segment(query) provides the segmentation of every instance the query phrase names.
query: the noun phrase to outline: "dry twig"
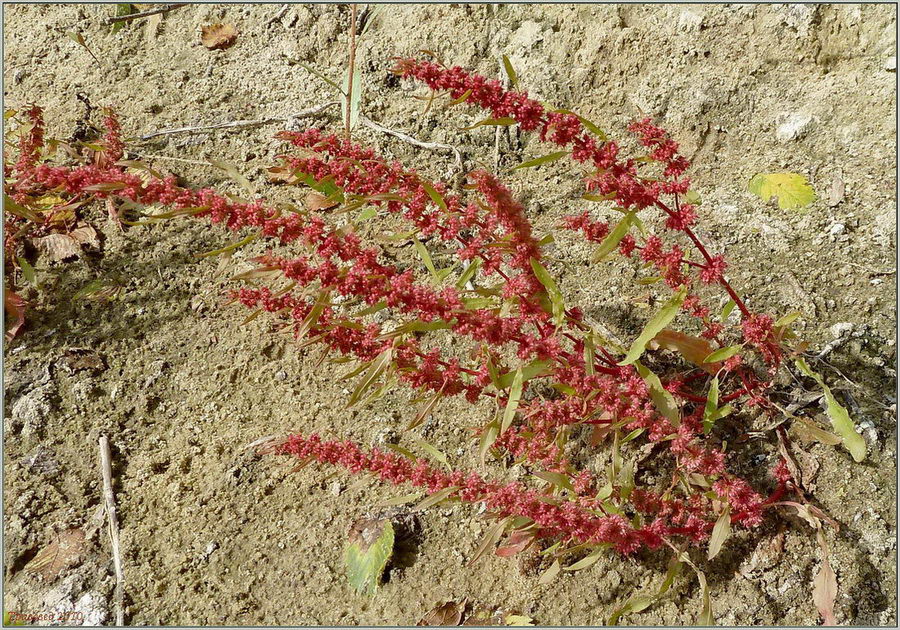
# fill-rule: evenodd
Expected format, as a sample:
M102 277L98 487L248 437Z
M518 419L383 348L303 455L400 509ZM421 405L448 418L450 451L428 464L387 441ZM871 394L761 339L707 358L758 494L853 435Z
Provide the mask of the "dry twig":
M260 119L231 121L202 126L191 126L159 130L142 135L137 138L138 141L146 141L157 137L185 133L196 133L219 129L251 127L282 122L293 119L313 117L322 113L339 102L335 101L306 109L286 117L273 117Z
M119 22L129 21L158 14L163 13L185 6L190 3L173 3L145 11L122 16L116 16L107 18L104 22L106 25L110 25Z
M124 580L120 550L118 522L112 485L112 479L109 442L105 435L100 435L99 442L101 469L108 522L116 581L115 595L116 599L116 626L124 626Z
M351 126L351 110L353 94L353 81L355 64L356 44L357 10L357 4L351 4L351 15L349 51L347 91L345 96L346 100L345 123L345 136L350 140Z
M463 168L462 156L459 150L451 145L439 143L425 142L412 137L407 134L383 126L360 114L359 121L363 124L382 133L396 137L408 143L418 147L430 150L445 150L453 152L455 159L455 172L461 172Z

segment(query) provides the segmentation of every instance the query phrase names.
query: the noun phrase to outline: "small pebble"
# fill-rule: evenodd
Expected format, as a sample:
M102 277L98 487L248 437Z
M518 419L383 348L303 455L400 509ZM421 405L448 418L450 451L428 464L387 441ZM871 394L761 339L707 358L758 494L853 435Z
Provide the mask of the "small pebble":
M829 230L829 235L835 236L841 234L845 231L845 225L842 223L834 223Z
M896 60L896 56L891 56L887 58L883 66L885 70L891 72L895 72L897 67Z

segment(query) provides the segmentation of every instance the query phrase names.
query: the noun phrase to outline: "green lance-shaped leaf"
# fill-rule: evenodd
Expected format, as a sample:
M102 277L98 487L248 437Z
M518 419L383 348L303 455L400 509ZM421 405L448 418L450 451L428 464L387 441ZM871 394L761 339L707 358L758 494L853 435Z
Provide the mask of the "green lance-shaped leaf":
M518 79L517 74L512 65L508 56L504 54L502 57L502 59L505 71L510 81L511 86L514 88L518 88Z
M421 511L438 504L450 498L455 493L460 490L460 486L452 486L443 489L430 495L427 497L413 508L416 511Z
M709 433L716 418L716 414L718 410L719 382L717 375L711 381L704 409L703 418L703 425L704 433Z
M598 137L601 141L606 142L608 138L604 131L594 123L583 116L566 109L557 109L554 113L559 113L575 115L586 128Z
M349 112L350 128L355 129L358 118L360 107L362 81L360 70L358 67L354 68L353 76L352 91L348 100L345 95L342 105L342 109L345 121L347 118L347 108L349 104ZM347 86L349 73L345 70L343 78L343 84ZM346 90L341 91L346 95Z
M538 581L538 585L546 585L552 582L557 577L561 570L561 565L559 559L555 559L549 568L543 572Z
M315 76L327 83L328 85L341 94L345 93L343 89L336 83L308 65L302 62L298 61L296 63L302 67Z
M133 13L137 12L133 5L129 3L120 3L116 5L116 16L119 17L130 15ZM111 34L115 34L116 33L127 24L127 21L119 21L112 24Z
M623 366L632 364L639 359L649 342L672 321L679 311L687 293L687 287L683 286L666 303L648 322L642 332L633 343L627 355L618 365Z
M415 444L423 451L424 451L430 456L444 465L449 471L451 467L445 454L429 443L422 440L414 439Z
M816 199L816 195L812 188L809 184L807 178L799 174L788 172L757 174L749 181L749 191L758 196L764 201L769 201L773 196L777 198L778 205L782 210L791 209L800 209L810 204Z
M683 567L683 563L674 557L669 563L666 576L660 587L656 593L647 594L639 591L631 597L620 607L612 612L607 622L608 627L618 625L619 618L623 615L629 613L639 613L646 609L661 598L671 587Z
M483 465L486 461L487 454L499 435L500 431L500 422L496 419L484 427L479 443L479 458Z
M488 118L478 122L471 126L462 128L461 130L471 130L481 126L511 126L517 124L517 120L507 117L502 118Z
M512 423L522 395L523 383L523 374L522 367L516 370L512 383L506 407L503 414L500 432L504 433Z
M17 259L25 281L34 286L35 288L40 289L40 287L36 277L36 273L32 265L23 257L19 256Z
M739 353L743 349L743 345L735 345L716 350L705 357L702 362L705 363L717 363L725 360Z
M550 365L550 361L536 359L525 366L520 368L515 371L511 371L499 376L493 384L499 389L506 389L512 386L518 370L521 370L523 382L527 382L532 379L542 375Z
M579 571L588 568L597 562L606 549L601 547L596 549L586 556L585 557L569 566L563 567L563 570L568 571Z
M562 324L565 314L565 308L562 295L555 281L543 265L535 259L533 257L530 262L535 275L544 287L547 292L551 303L554 321L554 325L558 326Z
M240 173L236 166L228 162L220 160L210 160L209 163L213 166L225 172L232 180L238 184L245 190L251 194L256 195L256 189L245 176Z
M827 411L835 431L841 438L845 447L849 451L856 462L861 462L866 456L866 447L864 439L856 430L854 424L847 411L834 397L830 389L819 374L812 370L804 359L798 358L795 363L800 371L816 381L823 390L826 401Z
M432 259L427 249L417 238L413 238L414 245L417 252L422 259L425 266L435 279L438 279L438 274Z
M680 425L680 412L677 404L671 393L663 387L658 376L640 363L639 361L635 361L635 366L639 374L649 387L651 398L660 413L672 422L676 427Z
M628 212L602 241L592 257L593 262L599 262L616 249L621 241L628 233L631 227L635 223L636 217L635 212Z
M435 407L442 397L444 390L443 385L440 391L436 392L421 410L417 414L413 421L407 426L407 430L411 430L421 425L432 412Z
M324 310L330 303L330 291L326 290L320 293L316 301L308 314L300 324L296 332L296 338L301 339L307 335L310 330L317 322Z
M431 183L425 180L421 180L419 183L435 204L443 210L447 212L448 208L444 199Z
M569 154L569 151L558 151L526 161L515 166L510 170L514 170L533 167L556 161Z
M479 258L472 261L465 269L456 283L456 287L461 290L465 288L466 284L476 275L481 263L481 259Z
M785 315L777 320L774 324L775 327L779 327L788 326L802 316L802 312L798 311L794 311Z
M534 473L534 476L559 488L574 492L574 488L571 483L569 477L561 473L546 471L539 471Z
M708 552L708 559L711 560L719 553L724 543L731 534L731 519L730 512L727 507L716 521L710 538Z
M345 562L348 578L352 586L361 594L374 595L381 577L393 552L394 544L394 529L390 520L379 520L363 519L353 524L345 554Z
M364 375L358 383L347 404L348 408L356 404L381 376L391 364L393 352L393 346L384 351L372 362Z
M721 312L720 317L720 321L724 321L728 319L729 316L733 310L736 306L735 300L729 300L724 306Z

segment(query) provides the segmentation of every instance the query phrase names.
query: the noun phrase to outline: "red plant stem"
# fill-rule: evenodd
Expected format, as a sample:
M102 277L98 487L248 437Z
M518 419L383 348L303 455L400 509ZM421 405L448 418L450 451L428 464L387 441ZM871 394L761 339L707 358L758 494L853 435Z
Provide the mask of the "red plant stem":
M751 313L740 297L724 277L720 277L719 282L727 292L745 317L750 317ZM703 244L693 231L689 227L685 227L682 231L690 238L698 250L708 263L712 263L713 259ZM675 216L675 213L663 202L656 200L655 205L664 211L670 216Z

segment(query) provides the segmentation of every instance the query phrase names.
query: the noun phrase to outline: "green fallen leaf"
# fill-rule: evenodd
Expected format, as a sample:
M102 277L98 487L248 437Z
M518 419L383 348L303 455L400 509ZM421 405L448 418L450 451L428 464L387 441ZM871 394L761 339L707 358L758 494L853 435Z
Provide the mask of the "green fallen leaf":
M711 381L704 409L703 418L703 425L704 433L710 433L718 408L719 384L717 375Z
M767 203L773 196L777 198L778 205L782 210L791 209L799 209L809 205L816 199L816 195L812 188L809 184L807 178L799 174L788 172L757 174L749 181L749 190Z
M517 120L507 117L497 119L493 118L488 118L478 122L471 126L462 128L461 130L471 130L481 126L511 126L517 124Z
M355 129L359 114L360 106L362 81L359 67L355 67L353 74L352 90L349 100L345 98L342 103L342 109L345 121L347 118L347 107L349 103L349 114L350 128ZM343 78L343 85L348 85L348 72L345 70ZM344 90L345 95L347 90Z
M345 554L345 562L348 578L352 586L361 594L374 595L381 577L393 552L394 544L394 529L390 520L361 519L353 524L348 545Z
M817 382L822 389L826 400L827 412L831 420L835 432L840 436L845 447L849 451L856 462L861 462L866 456L866 445L864 439L856 430L855 426L846 409L834 398L833 394L822 378L817 372L813 371L804 359L796 358L795 363L800 371Z

